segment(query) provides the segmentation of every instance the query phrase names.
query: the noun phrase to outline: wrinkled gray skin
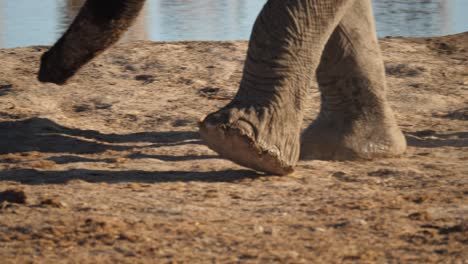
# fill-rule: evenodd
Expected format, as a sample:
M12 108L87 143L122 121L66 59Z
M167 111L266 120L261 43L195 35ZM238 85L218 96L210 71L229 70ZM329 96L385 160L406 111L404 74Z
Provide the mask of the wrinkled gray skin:
M205 143L222 156L244 166L269 173L281 175L291 173L300 156L304 159L331 159L340 160L396 156L405 152L406 142L396 123L392 112L386 100L384 68L375 32L370 0L269 0L264 6L255 23L249 44L248 52L238 93L228 105L216 112L209 114L200 125L200 134ZM131 24L144 4L144 0L88 0L69 30L42 59L38 80L63 84L83 65L116 41ZM315 76L321 92L321 107L319 117L300 135L306 97Z

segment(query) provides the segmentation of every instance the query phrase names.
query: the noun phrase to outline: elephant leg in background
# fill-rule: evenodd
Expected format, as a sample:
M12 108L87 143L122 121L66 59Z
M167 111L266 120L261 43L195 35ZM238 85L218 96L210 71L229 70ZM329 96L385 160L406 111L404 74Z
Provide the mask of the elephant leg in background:
M207 116L200 126L200 134L206 144L221 155L241 165L261 171L282 175L290 173L298 160L300 149L300 132L303 115L304 102L307 90L310 88L325 45L336 27L355 0L268 0L256 21L252 32L240 87L236 96L229 104L220 110Z
M50 82L58 84L63 84L81 67L113 44L117 42L121 36L131 25L135 20L138 14L143 7L145 0L87 0L74 21L66 32L49 51L42 56L38 79L43 82Z
M301 139L301 159L335 159L340 160L361 158L368 159L378 157L396 156L403 153L406 148L406 140L397 125L392 112L387 102L385 92L386 87L384 67L375 31L370 0L357 0L348 11L332 35L326 46L316 73L322 100L320 112L317 118L304 132Z

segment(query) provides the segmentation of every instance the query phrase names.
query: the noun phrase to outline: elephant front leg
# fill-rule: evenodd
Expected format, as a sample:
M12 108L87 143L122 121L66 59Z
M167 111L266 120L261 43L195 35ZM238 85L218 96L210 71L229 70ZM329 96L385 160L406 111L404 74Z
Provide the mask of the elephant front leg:
M300 145L300 132L303 115L303 108L306 90L310 88L312 80L326 42L346 11L354 0L289 0L269 0L256 20L250 42L239 91L233 101L220 110L207 116L200 126L200 134L206 144L221 155L241 165L265 172L282 175L291 173L299 157Z
M87 0L83 7L70 27L51 49L42 56L38 79L42 82L50 82L58 84L64 84L81 67L117 41L125 31L133 22L144 5L145 0Z
M317 70L317 79L321 93L321 110L317 118L305 131L302 136L301 149L301 159L333 159L340 160L362 158L367 159L400 155L405 151L406 145L405 139L397 125L393 114L387 102L385 92L385 76L383 63L375 34L370 0L358 0L344 17L326 45L321 62Z

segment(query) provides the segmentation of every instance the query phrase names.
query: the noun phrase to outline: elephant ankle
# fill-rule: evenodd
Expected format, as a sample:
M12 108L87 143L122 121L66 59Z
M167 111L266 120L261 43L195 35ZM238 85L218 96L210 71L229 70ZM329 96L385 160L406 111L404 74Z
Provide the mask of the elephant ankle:
M348 73L349 76L325 76L322 74L319 82L319 86L321 93L321 112L340 113L344 115L357 117L372 112L386 112L388 107L387 105L385 91L385 84L381 80L377 80L368 76L361 76L361 74L353 73Z
M321 113L318 119L311 124L302 134L301 139L301 159L308 160L314 159L325 160L344 160L369 159L398 156L404 153L406 149L406 142L405 138L397 124L390 109L385 110L387 111L374 113L368 112L357 117L350 117L341 113Z

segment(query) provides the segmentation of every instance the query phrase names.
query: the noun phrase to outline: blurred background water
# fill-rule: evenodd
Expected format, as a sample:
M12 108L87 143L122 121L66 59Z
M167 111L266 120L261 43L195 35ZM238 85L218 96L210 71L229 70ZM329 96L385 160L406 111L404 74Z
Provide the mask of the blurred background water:
M254 20L266 0L148 0L145 8L138 20L126 36L124 41L146 39L160 41L199 40L248 40ZM379 37L388 36L433 36L451 34L468 31L468 0L373 0L374 11ZM0 0L0 48L4 48L33 45L52 45L68 26L85 0Z

